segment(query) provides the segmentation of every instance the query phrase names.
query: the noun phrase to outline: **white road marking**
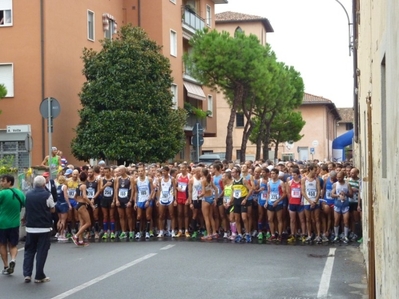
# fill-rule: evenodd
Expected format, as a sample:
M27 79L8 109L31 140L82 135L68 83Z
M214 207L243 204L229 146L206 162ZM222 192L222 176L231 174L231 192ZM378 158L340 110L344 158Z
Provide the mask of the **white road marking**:
M25 250L24 249L24 247L20 248L19 247L18 252Z
M164 247L159 250L167 250L175 246L176 245L168 245Z
M151 253L124 265L114 270L97 277L70 290L54 297L51 299L60 299L65 298L84 289L101 281L126 269L135 265L156 255L158 254L156 253Z
M327 298L331 277L334 261L336 248L330 248L329 252L329 256L327 258L322 275L320 282L317 298Z

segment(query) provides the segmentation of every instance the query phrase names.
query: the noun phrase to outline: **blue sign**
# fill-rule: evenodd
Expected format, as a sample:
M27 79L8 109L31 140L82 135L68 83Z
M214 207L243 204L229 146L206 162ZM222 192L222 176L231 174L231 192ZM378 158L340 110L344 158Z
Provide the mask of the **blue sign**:
M310 154L313 155L315 154L315 148L313 147L311 148L310 149Z

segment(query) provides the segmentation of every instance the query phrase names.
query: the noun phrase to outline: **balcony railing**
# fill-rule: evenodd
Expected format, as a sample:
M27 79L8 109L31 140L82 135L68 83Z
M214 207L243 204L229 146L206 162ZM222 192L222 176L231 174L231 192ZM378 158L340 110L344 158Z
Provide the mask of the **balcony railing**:
M184 8L183 9L183 24L194 30L194 31L201 30L205 27L205 21L195 13L190 10L192 9Z
M206 130L207 119L205 118L199 118L195 115L189 114L187 117L187 119L185 127L185 131L191 131L193 128L196 122L198 122L201 124L204 129L205 132Z

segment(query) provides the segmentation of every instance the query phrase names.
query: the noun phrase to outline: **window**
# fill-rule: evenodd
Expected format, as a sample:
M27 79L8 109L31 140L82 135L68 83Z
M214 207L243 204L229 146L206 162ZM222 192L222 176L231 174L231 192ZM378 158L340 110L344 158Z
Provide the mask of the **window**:
M171 3L176 4L176 0L170 0L170 2L173 2Z
M242 112L238 113L237 111L236 116L236 127L243 127L244 125L244 116Z
M235 36L240 33L243 33L243 29L242 31L241 27L238 26L235 31L234 36Z
M6 97L14 97L14 88L13 69L13 64L9 63L7 64L0 64L0 84L2 84L6 87L7 91Z
M0 27L5 26L11 26L12 24L12 0L0 0Z
M177 109L178 105L178 91L177 86L176 84L172 84L171 89L171 91L173 95L172 101L173 105L172 107L173 109Z
M346 123L346 130L348 131L353 129L353 123Z
M206 5L206 25L209 27L211 27L211 20L212 22L211 13L211 7L208 5Z
M112 15L108 14L103 14L103 24L104 36L105 38L112 39L113 34L116 34L117 32L117 24L114 17Z
M209 116L212 117L213 115L213 99L212 95L208 95L207 100L208 111L210 112Z
M92 41L96 40L95 39L95 35L94 30L95 27L94 22L94 12L89 10L88 9L87 16L87 38Z
M177 55L177 35L176 31L172 30L170 30L170 53L171 55L176 57Z

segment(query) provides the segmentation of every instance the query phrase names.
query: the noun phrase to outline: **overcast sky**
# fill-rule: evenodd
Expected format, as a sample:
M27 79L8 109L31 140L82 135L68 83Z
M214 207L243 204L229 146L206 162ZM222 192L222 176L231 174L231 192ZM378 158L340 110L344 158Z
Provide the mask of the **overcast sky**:
M353 107L353 101L353 56L349 56L348 23L346 15L342 7L334 0L228 0L228 4L216 5L216 13L227 11L239 12L268 18L275 32L269 33L267 39L276 53L279 60L293 66L300 72L305 83L305 92L326 98L334 102L337 107ZM342 4L346 7L351 19L351 0L341 0Z

